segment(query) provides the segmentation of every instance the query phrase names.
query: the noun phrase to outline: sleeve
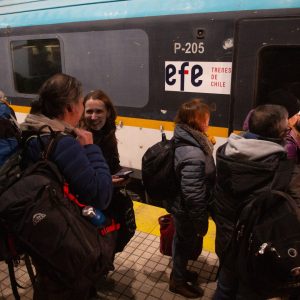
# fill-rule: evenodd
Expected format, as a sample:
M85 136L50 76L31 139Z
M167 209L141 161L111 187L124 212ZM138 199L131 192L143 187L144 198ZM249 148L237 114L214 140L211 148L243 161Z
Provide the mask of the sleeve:
M82 202L93 206L102 210L108 207L112 194L112 181L108 166L99 147L95 145L90 145L82 146L72 137L67 136L61 139L58 143L52 158L59 168L69 185L71 190L78 198Z
M296 143L292 140L292 137L288 137L286 141L285 148L285 149L287 153L287 158L291 160L297 161L298 155L297 148L298 148Z
M109 154L106 159L110 169L111 174L115 174L117 172L121 169L120 163L118 149L116 144L111 150L110 156Z
M288 191L289 194L294 198L300 208L300 165L295 165L294 169L292 173L291 180L289 184Z
M182 147L182 151L184 151L190 155L183 158L178 165L180 171L180 175L181 195L183 202L184 206L190 217L198 233L200 233L203 237L206 233L208 228L207 191L207 183L205 169L205 158L204 154L200 149L197 152L192 150L188 151L185 147ZM198 155L191 155L192 152Z

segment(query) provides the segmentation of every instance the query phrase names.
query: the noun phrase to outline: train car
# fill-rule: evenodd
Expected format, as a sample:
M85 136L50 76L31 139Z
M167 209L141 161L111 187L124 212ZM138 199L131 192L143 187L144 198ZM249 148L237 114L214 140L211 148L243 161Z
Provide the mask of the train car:
M63 72L76 77L83 83L84 92L100 88L108 94L116 105L118 113L118 127L117 134L122 165L135 169L138 178L142 156L149 146L160 140L162 131L166 132L168 137L172 136L174 116L180 104L190 98L199 97L215 108L211 118L210 134L217 136L217 145L223 142L231 131L242 129L243 120L250 109L264 99L265 95L273 89L290 85L300 81L300 0L229 0L225 1L185 0L63 0L0 0L0 89L4 90L17 113L19 121L23 119L43 82L53 74Z

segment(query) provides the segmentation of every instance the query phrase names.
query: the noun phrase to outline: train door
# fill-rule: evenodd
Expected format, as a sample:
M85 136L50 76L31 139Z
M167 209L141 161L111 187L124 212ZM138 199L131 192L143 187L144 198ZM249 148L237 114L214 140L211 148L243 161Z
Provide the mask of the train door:
M297 93L299 93L300 88L300 17L287 17L285 18L271 18L249 19L243 19L237 22L235 34L235 47L233 67L233 75L230 131L242 129L243 121L249 110L259 104L264 102L266 95L271 91L278 88L291 88Z

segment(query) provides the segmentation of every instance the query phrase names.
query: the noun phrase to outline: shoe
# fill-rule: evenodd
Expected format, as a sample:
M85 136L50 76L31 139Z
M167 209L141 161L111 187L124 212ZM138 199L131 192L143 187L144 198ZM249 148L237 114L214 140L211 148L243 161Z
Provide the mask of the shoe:
M198 298L202 296L203 296L204 293L202 289L189 284L185 281L183 280L177 281L172 278L170 280L169 286L169 290L174 293L179 294L187 298Z
M196 283L198 278L198 273L194 271L191 271L187 270L186 273L186 280L187 282Z

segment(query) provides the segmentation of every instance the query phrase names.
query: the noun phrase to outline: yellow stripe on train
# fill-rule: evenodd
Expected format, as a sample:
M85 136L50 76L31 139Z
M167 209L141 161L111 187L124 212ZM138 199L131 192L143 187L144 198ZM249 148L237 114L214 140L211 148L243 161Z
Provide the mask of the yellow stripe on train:
M125 126L129 126L145 128L156 129L160 130L173 131L174 129L174 122L168 121L163 121L147 119L118 116L116 122L117 124L121 124ZM227 137L228 135L228 128L222 127L215 127L211 126L209 129L208 134L213 136L222 137ZM16 112L25 114L29 113L31 107L23 106L12 105L12 107Z

